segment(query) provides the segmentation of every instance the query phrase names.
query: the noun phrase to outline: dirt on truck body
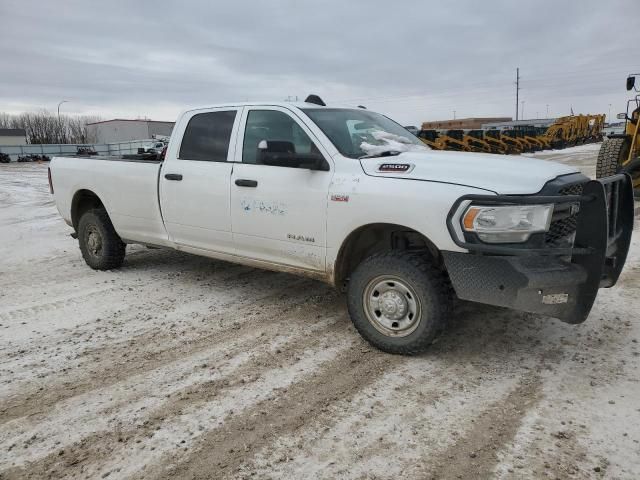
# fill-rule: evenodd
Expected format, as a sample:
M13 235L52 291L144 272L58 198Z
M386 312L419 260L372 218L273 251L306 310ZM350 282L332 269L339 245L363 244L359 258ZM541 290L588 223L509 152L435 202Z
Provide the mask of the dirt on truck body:
M356 334L348 317L344 297L330 287L313 280L193 256L180 252L131 246L122 269L102 272L87 269L68 227L59 218L48 192L46 165L12 163L0 169L0 479L81 478L607 478L640 478L640 414L638 410L640 357L637 291L640 287L640 236L634 234L627 264L615 289L602 290L585 324L571 325L531 314L462 302L456 303L449 330L426 354L414 357L391 356L373 348ZM591 177L599 145L584 146L534 155L575 164Z

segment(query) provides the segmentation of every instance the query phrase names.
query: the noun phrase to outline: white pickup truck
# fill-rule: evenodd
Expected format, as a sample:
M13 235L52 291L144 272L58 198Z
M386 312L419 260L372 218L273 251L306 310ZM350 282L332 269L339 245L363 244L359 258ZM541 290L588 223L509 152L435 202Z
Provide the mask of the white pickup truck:
M630 179L626 174L592 181L570 166L519 157L431 150L401 126L384 116L362 108L330 108L314 95L302 103L237 103L185 111L177 121L163 162L116 157L54 157L48 178L60 214L75 231L85 261L94 269L115 269L124 262L126 244L168 247L198 255L308 276L347 290L348 311L357 330L368 342L389 353L413 354L425 350L443 329L450 315L453 297L544 314L573 324L585 321L599 288L614 285L624 265L631 238L634 208Z

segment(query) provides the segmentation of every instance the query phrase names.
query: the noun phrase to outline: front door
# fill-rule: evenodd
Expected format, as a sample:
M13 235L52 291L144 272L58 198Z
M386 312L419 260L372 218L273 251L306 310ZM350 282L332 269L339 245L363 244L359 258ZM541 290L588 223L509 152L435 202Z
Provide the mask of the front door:
M231 108L224 108L194 113L190 118L184 119L173 134L179 139L182 134L182 143L167 154L161 173L160 185L161 208L166 228L170 238L178 248L182 245L200 249L232 254L234 250L231 229L230 198L230 180L233 162L234 148L229 148L239 124L240 110Z
M290 112L286 109L277 107L255 107L245 109L238 144L241 150L237 153L231 181L231 210L233 235L237 254L273 263L283 264L310 270L321 271L325 270L327 197L332 174L331 165L328 170L267 165L262 162L260 148L267 144L276 145L290 153L305 155L322 153L311 131ZM326 152L322 155L327 158Z

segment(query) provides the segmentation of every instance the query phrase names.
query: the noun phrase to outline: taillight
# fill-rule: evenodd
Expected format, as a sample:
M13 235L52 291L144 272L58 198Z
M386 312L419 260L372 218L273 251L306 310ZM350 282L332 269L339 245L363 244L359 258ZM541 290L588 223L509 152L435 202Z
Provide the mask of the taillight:
M49 166L48 169L48 179L50 191L51 194L54 194L54 190L52 181L51 170Z

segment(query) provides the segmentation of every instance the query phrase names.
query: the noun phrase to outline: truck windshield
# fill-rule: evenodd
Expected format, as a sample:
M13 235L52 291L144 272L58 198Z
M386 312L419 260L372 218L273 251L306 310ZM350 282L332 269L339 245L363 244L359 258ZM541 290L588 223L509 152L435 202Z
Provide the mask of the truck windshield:
M423 151L430 150L426 145L400 125L380 114L361 109L312 108L303 110L331 141L342 155L352 158L360 158L364 156L378 156L390 152Z

